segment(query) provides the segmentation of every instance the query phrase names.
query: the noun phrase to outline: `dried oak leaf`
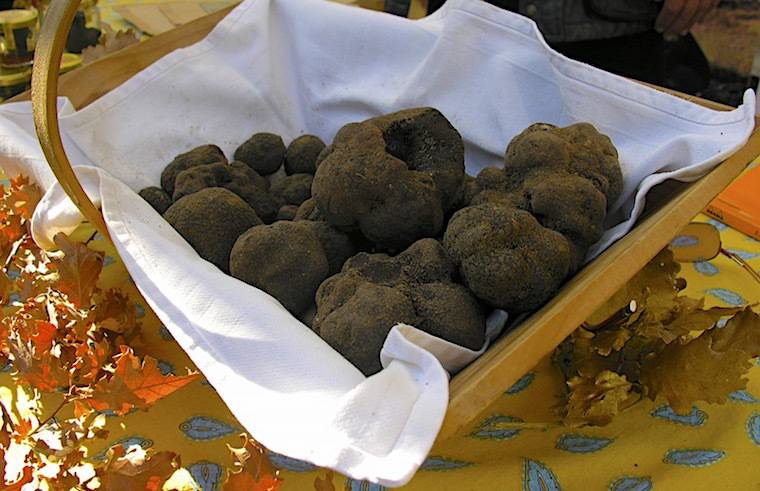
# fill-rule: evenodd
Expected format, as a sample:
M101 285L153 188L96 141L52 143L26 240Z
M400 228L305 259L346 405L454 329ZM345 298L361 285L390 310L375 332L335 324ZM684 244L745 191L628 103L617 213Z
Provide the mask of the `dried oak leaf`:
M107 379L101 379L95 386L91 397L85 400L94 410L103 410L110 409L120 415L126 414L132 407L146 408L156 402L199 378L201 374L195 373L183 376L163 375L159 369L157 360L149 356L145 356L142 363L129 347L122 346L120 354L116 355L115 369L111 377Z
M606 303L587 319L587 324L594 325L602 324L621 310L626 308L633 301L637 304L640 311L643 305L649 311L654 313L664 311L669 312L680 288L676 279L681 266L673 260L672 250L665 248L639 272L609 299ZM653 318L657 318L657 314L652 314Z
M243 448L228 447L232 455L234 470L228 470L227 480L224 484L223 491L277 491L283 482L278 476L279 470L271 463L264 448L245 434L240 434L243 441Z
M751 358L760 356L760 317L749 309L745 308L735 316L722 328L714 327L693 340L668 344L665 348L643 364L641 369L640 382L647 390L647 395L653 400L659 396L665 397L675 412L683 414L688 413L695 401L705 401L709 403L721 403L725 401L729 393L746 388L747 380L743 377L751 365Z
M31 183L27 176L20 175L10 180L10 191L7 200L16 214L27 220L31 219L34 210L42 195L40 188L35 184Z
M104 466L97 469L97 475L101 483L100 489L104 491L160 491L163 485L177 469L181 467L180 459L175 453L164 451L153 454L135 445L126 450L122 445L117 445L108 450L108 458Z
M83 65L89 64L96 60L134 44L140 43L134 31L130 30L122 31L116 31L104 24L102 33L99 39L98 44L84 48L82 52L82 59Z
M678 296L671 305L669 311L664 311L657 315L651 315L649 309L645 309L640 321L636 325L636 334L648 338L660 338L664 343L669 344L677 339L685 337L696 331L704 331L711 328L721 318L736 314L741 308L726 308L714 307L710 309L703 309L704 299L695 300L684 296Z
M601 426L610 423L615 415L638 400L638 396L632 392L632 384L624 377L609 370L605 370L594 377L575 377L568 381L569 392L565 408L566 414L564 419L565 423L571 426L577 426L588 424Z
M59 279L56 285L56 289L66 294L71 302L79 308L88 307L98 279L103 267L104 253L89 249L84 244L73 242L63 233L58 233L54 238L54 242L64 255L62 259L55 261L59 275Z

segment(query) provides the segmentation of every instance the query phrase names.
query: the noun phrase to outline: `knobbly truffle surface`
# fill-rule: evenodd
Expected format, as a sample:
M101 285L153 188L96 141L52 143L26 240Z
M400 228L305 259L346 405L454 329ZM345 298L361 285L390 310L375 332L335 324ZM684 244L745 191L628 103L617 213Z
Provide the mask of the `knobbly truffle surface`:
M148 187L139 191L139 195L160 214L164 213L172 203L171 197L162 188L156 187Z
M196 166L221 162L228 162L220 148L215 145L204 145L195 148L185 153L176 156L167 166L162 173L160 179L161 187L171 196L173 196L176 177L181 172L192 167Z
M561 233L571 242L574 267L578 267L583 261L587 249L601 237L608 207L613 205L622 192L623 181L617 151L609 138L587 123L580 123L561 128L548 124L538 123L529 127L513 139L506 149L504 169L486 168L477 176L477 183L482 191L471 200L472 204L495 202L511 205L530 212L546 227Z
M345 263L340 273L330 277L320 286L316 296L317 310L312 327L326 341L368 376L381 370L379 354L388 331L398 323L410 324L449 341L476 350L483 346L485 335L485 319L482 309L474 297L462 286L455 283L456 269L439 242L433 239L421 239L395 257L382 254L359 253Z
M166 210L164 217L167 221L196 251L201 257L211 262L225 272L229 272L230 251L239 236L252 227L263 223L255 212L244 200L234 193L224 188L209 187L179 199Z
M234 159L243 162L262 175L268 175L277 171L283 163L285 156L286 148L281 137L272 133L261 132L253 135L236 149L234 153Z
M295 315L299 314L312 304L316 290L320 284L328 275L330 266L322 245L316 233L309 227L297 222L279 221L269 225L255 227L242 234L235 243L230 256L230 271L231 275L272 295L289 311Z
M318 166L312 187L312 194L322 214L333 225L344 230L360 230L364 236L380 248L395 251L401 250L420 238L436 236L443 228L444 213L454 202L464 176L464 152L461 137L441 113L431 108L418 108L399 112L357 123L348 124L339 131L331 145L332 149Z
M218 163L192 167L180 173L176 179L173 199L176 201L187 195L208 187L223 187L233 192L245 200L254 210L265 223L271 223L275 219L278 209L277 203L268 190L269 184L268 180L242 162L234 161L230 163Z
M302 135L291 142L287 149L285 156L285 170L288 175L304 173L314 174L316 170L316 162L319 155L326 148L325 144L319 137L312 135Z
M505 310L513 314L529 311L539 307L553 295L567 276L572 264L571 250L567 239L559 233L544 227L529 213L501 203L486 203L464 208L453 215L445 232L443 243L448 255L454 260L467 287L480 299L493 307Z
M294 205L283 205L278 211L276 218L276 220L283 220L292 221L295 219L297 211L298 211L298 207Z

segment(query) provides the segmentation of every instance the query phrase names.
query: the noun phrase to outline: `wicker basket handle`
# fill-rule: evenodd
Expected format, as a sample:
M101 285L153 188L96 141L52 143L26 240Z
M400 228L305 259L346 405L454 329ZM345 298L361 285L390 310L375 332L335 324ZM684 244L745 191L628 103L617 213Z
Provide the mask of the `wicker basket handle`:
M47 9L35 52L32 80L32 99L34 122L40 144L50 167L62 188L88 221L105 237L111 240L102 214L85 193L74 172L63 146L60 133L57 108L57 96L59 69L69 31L81 0L54 0Z

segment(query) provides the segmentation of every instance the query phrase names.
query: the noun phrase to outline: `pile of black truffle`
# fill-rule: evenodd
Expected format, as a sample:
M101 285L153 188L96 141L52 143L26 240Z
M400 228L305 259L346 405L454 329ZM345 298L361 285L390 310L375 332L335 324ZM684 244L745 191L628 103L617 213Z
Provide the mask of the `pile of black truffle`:
M256 133L236 150L230 163L219 148L209 144L177 156L161 174L161 187L146 188L139 193L176 229L201 256L225 272L272 295L368 376L381 369L379 352L391 327L402 322L459 345L476 350L485 342L485 312L495 307L515 314L539 308L582 263L588 247L601 237L607 210L622 192L622 177L616 150L609 139L584 122L563 128L537 123L513 139L507 148L504 167L484 169L475 179L465 174L463 141L459 133L438 110L418 107L343 126L328 147L317 136L303 135L286 147L281 137L270 133Z

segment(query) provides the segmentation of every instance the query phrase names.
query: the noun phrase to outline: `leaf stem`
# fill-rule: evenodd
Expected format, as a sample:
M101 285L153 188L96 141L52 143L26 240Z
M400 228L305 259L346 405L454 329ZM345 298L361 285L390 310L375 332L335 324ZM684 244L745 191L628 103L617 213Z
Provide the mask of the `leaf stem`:
M64 396L64 397L60 403L53 412L32 431L29 435L30 436L34 435L51 421L66 404L70 402L68 397Z

